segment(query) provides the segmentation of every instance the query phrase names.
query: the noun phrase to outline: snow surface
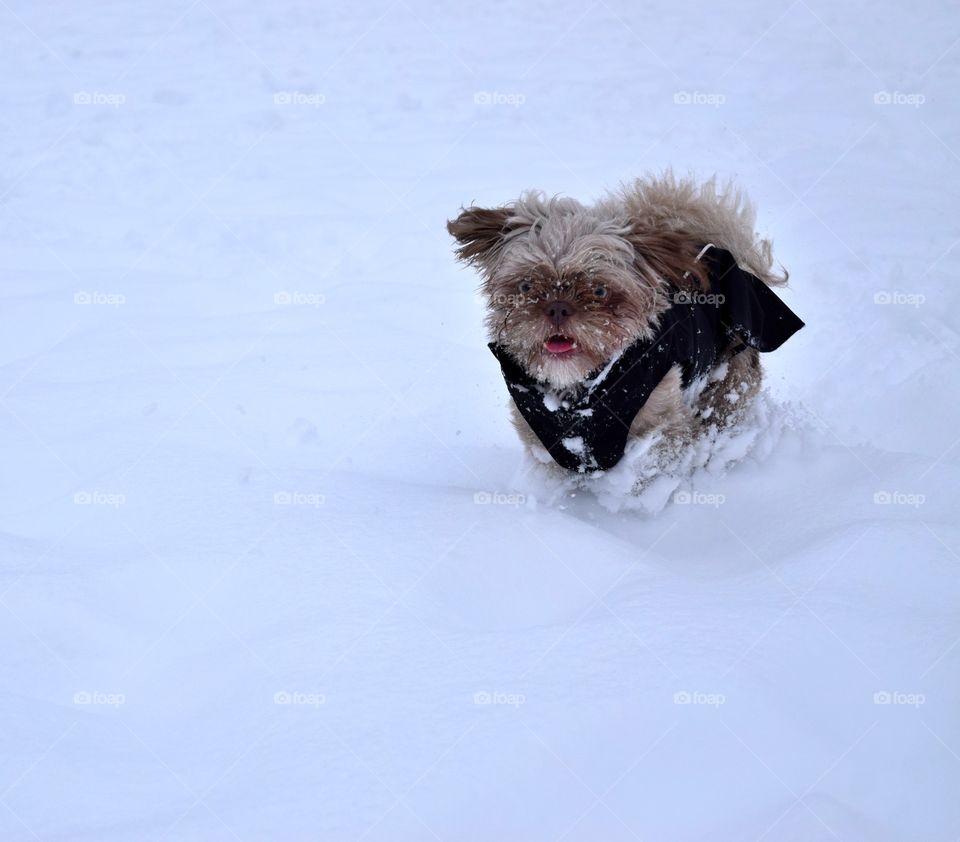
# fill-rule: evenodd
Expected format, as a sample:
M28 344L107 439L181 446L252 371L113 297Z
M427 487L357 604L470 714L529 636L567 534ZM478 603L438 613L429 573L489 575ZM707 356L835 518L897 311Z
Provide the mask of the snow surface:
M957 519L958 245L960 17L954 4L814 0L449 4L394 0L358 5L207 0L78 3L1 0L0 18L2 289L0 599L0 840L90 840L956 840L960 834L960 532ZM532 486L505 409L506 388L486 347L475 276L454 264L444 222L463 203L499 203L532 186L589 199L639 172L666 166L736 177L750 191L794 281L784 297L809 326L767 361L770 393L729 468L664 491L660 514L617 511L589 492L554 500Z

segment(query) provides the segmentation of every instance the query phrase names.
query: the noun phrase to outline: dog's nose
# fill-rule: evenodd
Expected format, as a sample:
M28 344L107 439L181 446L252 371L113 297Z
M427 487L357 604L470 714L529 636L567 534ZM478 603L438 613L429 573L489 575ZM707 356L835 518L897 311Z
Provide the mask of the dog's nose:
M544 312L546 317L559 328L563 324L574 314L575 310L571 303L564 301L556 301L548 304Z

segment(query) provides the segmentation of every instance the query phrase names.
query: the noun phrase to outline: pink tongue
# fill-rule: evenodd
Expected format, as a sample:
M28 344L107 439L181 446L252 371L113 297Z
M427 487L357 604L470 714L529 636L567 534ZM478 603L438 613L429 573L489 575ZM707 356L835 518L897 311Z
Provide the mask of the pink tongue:
M550 338L545 344L548 351L552 353L564 353L571 350L574 346L574 344L571 340L558 338Z

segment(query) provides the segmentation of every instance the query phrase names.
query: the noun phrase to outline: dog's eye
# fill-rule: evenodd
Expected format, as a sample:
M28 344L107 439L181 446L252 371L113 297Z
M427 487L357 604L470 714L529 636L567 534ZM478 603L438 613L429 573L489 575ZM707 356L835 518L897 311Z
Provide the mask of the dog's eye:
M532 291L533 288L531 283L527 281L522 281L518 286L519 292L526 294Z
M603 286L599 286L593 289L593 293L594 297L598 298L603 298L607 296L607 289Z

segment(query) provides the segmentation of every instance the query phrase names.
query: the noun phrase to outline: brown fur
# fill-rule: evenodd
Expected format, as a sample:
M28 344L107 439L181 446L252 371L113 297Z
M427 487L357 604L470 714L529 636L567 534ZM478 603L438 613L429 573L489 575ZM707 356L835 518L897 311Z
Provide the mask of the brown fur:
M482 256L491 254L502 241L510 211L508 208L497 208L487 209L472 207L463 210L456 220L447 221L447 230L461 245L457 252L459 259L471 262Z
M702 244L699 240L687 233L674 231L646 231L638 228L626 236L637 252L638 260L643 262L653 274L669 281L680 289L706 291L709 287L709 281L702 263L695 260Z

